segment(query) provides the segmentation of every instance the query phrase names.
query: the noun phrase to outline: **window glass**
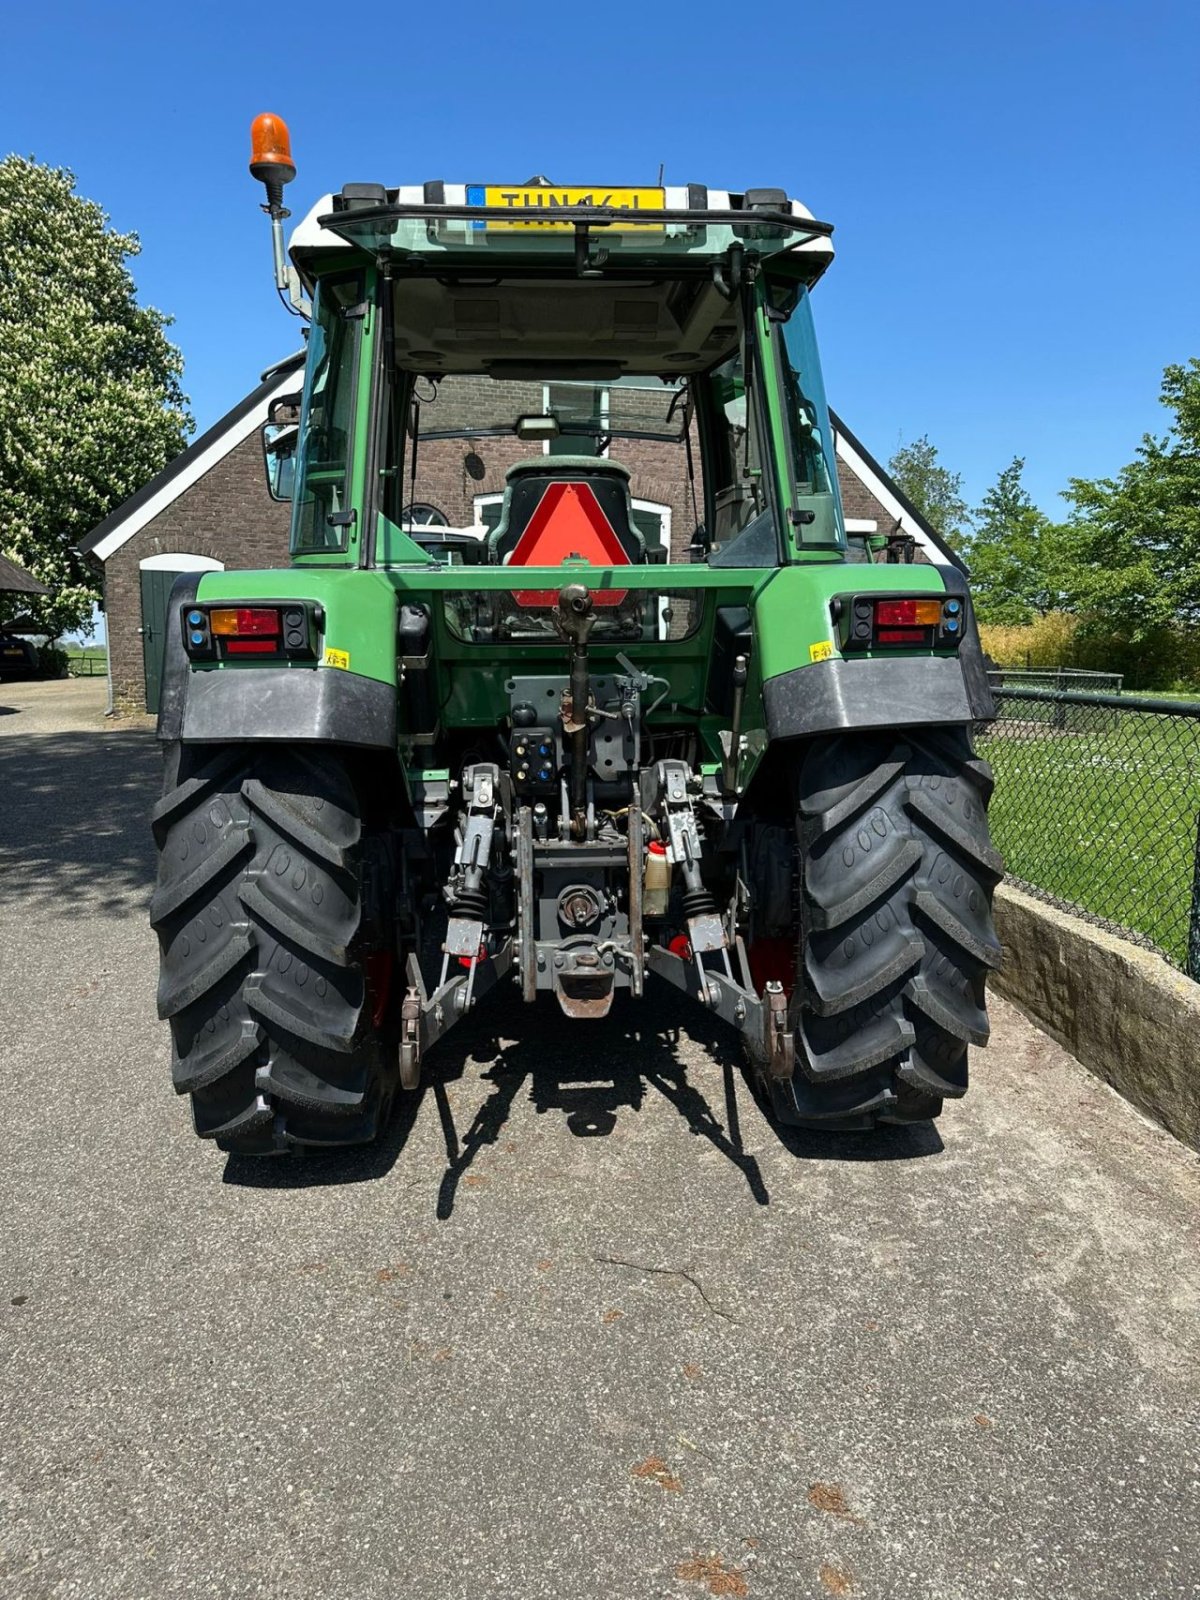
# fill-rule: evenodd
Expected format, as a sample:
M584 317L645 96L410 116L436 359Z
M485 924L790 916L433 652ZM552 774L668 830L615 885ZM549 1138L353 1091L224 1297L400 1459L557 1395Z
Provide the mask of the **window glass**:
M697 436L685 437L692 415L685 385L644 376L632 382L493 377L484 373L417 377L404 461L387 481L400 483L404 507L396 521L439 560L446 546L470 537L484 545L483 559L496 565L510 555L542 489L520 489L531 462L569 477L575 468L570 458L579 458L584 468L595 458L602 477L595 491L605 516L622 541L631 529L649 561L681 560L691 540L703 494ZM527 424L547 421L548 441ZM602 474L605 459L613 471Z
M711 483L710 558L724 559L724 553L747 529L756 532L755 545L770 558L768 564L778 562L778 549L760 445L758 407L749 403L743 354L741 349L709 374L711 406L717 437L709 444L712 458L707 467ZM744 544L738 543L744 560L747 554ZM750 564L765 564L757 557Z
M631 519L643 538L649 551L663 550L669 560L670 552L670 534L671 508L644 501L633 501Z
M775 318L787 318L774 324L783 331L775 346L781 368L796 508L802 517L796 528L803 542L827 545L844 543L840 496L837 486L835 447L819 360L808 291L789 284L771 285Z
M292 548L299 555L344 550L349 529L330 525L330 518L347 510L359 320L348 320L345 313L362 299L361 282L357 278L322 280L318 286L311 330L296 468L297 492L293 515Z
M476 496L474 500L475 516L476 523L490 533L498 526L501 519L503 504L503 496L499 494Z
M604 434L609 412L609 395L607 387L593 383L568 381L550 383L544 386L545 411L557 415L562 425L568 430L573 427L589 430L585 433L564 432L546 442L546 453L554 455L600 456L604 454Z
M519 642L542 643L562 649L562 637L556 624L558 589L547 591L447 591L442 598L442 617L451 636L464 643L482 644ZM696 591L643 590L607 591L616 604L598 604L590 643L677 642L693 636L704 617L704 596ZM560 691L554 690L555 704Z

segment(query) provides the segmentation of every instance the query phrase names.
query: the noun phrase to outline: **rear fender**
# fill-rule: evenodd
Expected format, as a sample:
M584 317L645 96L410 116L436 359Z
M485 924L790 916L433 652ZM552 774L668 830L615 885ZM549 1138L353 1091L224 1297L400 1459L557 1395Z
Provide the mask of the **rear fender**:
M760 662L764 731L768 742L846 730L928 725L961 725L993 719L995 708L982 657L977 626L963 574L955 567L927 565L838 566L785 568L755 596L751 615ZM848 589L951 593L963 598L965 622L961 645L953 654L843 657L838 650L828 602ZM790 598L784 585L804 582L820 591ZM808 615L807 632L796 623Z
M395 596L389 585L346 592L341 573L331 595L325 592L330 574L296 569L274 573L183 574L174 584L169 603L158 736L161 741L228 743L274 741L325 743L394 750L396 745ZM321 661L312 665L244 665L197 666L186 657L179 612L193 601L254 600L268 597L317 600L331 619L324 635L357 644L370 634L369 648L356 651L330 650L324 654L354 660L355 653L382 675L390 670L390 681ZM350 614L350 603L367 601L360 614Z

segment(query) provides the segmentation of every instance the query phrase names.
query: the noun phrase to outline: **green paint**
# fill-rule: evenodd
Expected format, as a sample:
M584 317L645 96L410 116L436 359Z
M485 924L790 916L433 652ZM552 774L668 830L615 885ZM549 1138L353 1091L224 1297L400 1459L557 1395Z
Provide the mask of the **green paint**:
M495 727L508 710L507 678L516 674L561 673L563 649L554 638L478 644L457 638L448 626L438 593L512 590L512 574L504 569L460 568L365 570L307 565L279 571L205 573L196 596L203 603L306 599L325 610L324 646L350 653L350 672L390 684L396 684L396 620L401 601L424 601L431 609L436 667L432 679L444 727ZM704 700L717 606L750 605L754 640L743 730L749 737L762 729L761 685L767 679L812 663L811 647L837 642L828 607L832 596L851 591L943 592L940 570L929 565L872 566L828 561L761 571L702 567L589 569L597 589L612 587L696 591L706 598L699 625L691 636L682 640L597 642L591 652L595 672L614 671L618 653L667 680L669 690L654 721L661 726L677 720L699 727L706 744L716 750L720 719L695 715ZM561 568L522 569L522 586L553 588L562 583ZM253 670L253 662L226 665L218 670Z
M370 452L370 431L373 409L372 387L376 355L376 331L379 318L375 299L377 274L374 269L366 274L366 313L359 342L359 363L355 402L355 415L350 478L350 505L359 510L349 543L349 555L354 564L363 564L367 542L364 511L367 495L367 463Z
M568 581L582 581L593 590L730 590L746 595L762 582L766 572L776 569L746 568L713 568L683 564L610 567L594 567L571 564L568 576L563 567L520 567L518 579L511 567L463 566L391 570L384 576L407 593L447 591L498 591L559 589Z
M765 288L761 279L758 284L753 327L762 379L761 388L765 396L767 429L777 502L782 509L785 528L791 529L789 515L796 507L791 480L787 423L781 403L782 384L764 298ZM782 540L788 562L828 560L828 553L807 551L793 538L786 536Z
M837 594L855 592L943 593L944 583L938 568L930 565L866 565L826 560L824 565L809 564L782 568L769 575L756 594L751 607L759 671L762 681L812 663L810 649L827 641L833 643L833 656L840 656L828 602Z
M376 542L376 559L382 567L402 564L413 565L426 569L437 566L435 559L425 551L408 534L380 512L377 519Z
M325 612L323 646L350 653L350 672L392 685L396 684L396 591L385 573L326 566L299 565L276 571L232 571L204 573L198 587L197 600L204 603L306 600L320 604ZM223 665L219 670L249 670L240 663ZM344 670L319 666L317 670Z

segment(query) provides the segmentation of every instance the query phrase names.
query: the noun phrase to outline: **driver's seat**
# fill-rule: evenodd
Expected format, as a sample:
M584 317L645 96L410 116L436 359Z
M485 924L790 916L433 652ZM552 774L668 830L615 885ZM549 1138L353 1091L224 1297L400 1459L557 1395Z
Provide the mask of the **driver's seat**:
M631 564L642 564L647 560L645 539L633 522L628 468L618 462L596 456L545 455L515 463L508 470L500 520L488 537L488 562L501 565L511 557L542 499L551 485L574 484L588 486Z

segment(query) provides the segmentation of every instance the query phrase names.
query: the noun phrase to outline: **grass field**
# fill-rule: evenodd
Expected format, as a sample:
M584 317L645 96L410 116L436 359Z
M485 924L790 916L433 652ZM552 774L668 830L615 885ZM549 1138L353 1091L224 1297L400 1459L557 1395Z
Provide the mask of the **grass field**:
M69 669L72 676L104 675L107 670L107 649L105 645L90 645L68 644L63 647L66 651L70 662Z
M977 746L994 768L997 783L991 813L993 833L1011 876L1148 938L1178 965L1185 965L1200 819L1200 721L1163 715L1030 701L1007 701L1001 718Z

